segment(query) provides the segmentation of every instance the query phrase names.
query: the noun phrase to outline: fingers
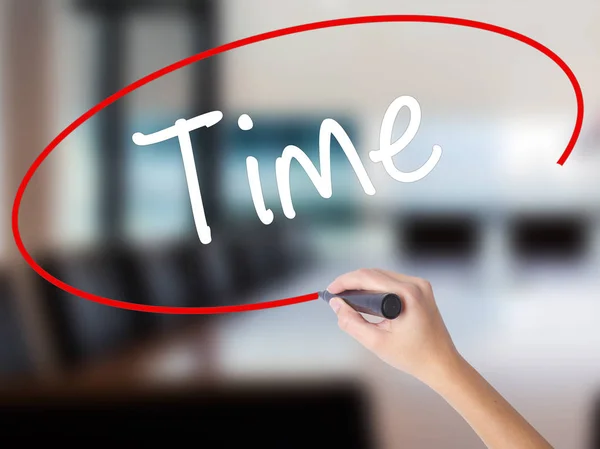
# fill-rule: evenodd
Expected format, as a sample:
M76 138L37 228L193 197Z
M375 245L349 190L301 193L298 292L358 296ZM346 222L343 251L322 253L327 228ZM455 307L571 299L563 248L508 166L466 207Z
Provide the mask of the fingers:
M386 275L375 270L364 269L360 269L355 271L341 275L332 282L327 289L331 293L335 294L347 290L370 290L383 292L392 291L397 287L398 282Z
M341 329L351 336L368 349L375 351L378 347L384 335L384 331L376 325L365 320L363 316L339 298L334 298L330 300L330 305L338 317L338 324Z
M386 332L391 332L392 330L392 321L387 319L385 319L375 324L376 327Z
M377 268L373 271L377 271L385 275L401 282L418 284L417 283L422 280L421 279L413 276L405 275L407 274L398 273L391 271Z
M375 269L375 271L378 271L388 276L401 282L407 283L411 283L419 287L424 293L428 293L431 289L431 284L427 280L417 277L407 275L386 270L380 269Z
M331 283L328 288L329 292L334 294L339 293L345 290L369 290L381 292L388 292L395 293L407 300L411 301L419 296L420 290L418 286L413 282L402 281L392 277L378 270L368 269L359 269L359 270L344 274L340 276Z

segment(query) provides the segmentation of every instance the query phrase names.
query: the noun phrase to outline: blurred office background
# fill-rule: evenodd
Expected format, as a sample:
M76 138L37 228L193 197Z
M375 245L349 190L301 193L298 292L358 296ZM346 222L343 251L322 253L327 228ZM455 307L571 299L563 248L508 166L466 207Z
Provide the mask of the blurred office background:
M143 304L183 306L233 305L278 299L323 290L338 274L362 267L386 268L430 279L448 327L465 357L557 447L600 448L600 87L600 4L591 0L518 2L349 0L276 1L272 0L0 0L0 143L1 188L0 359L2 417L0 434L26 436L95 434L97 438L177 438L192 430L198 442L228 447L243 441L282 448L331 441L337 446L394 448L483 447L466 423L428 388L384 365L341 332L326 305L316 301L282 308L220 316L153 315L106 307L63 293L26 266L14 244L9 218L16 189L29 166L52 138L93 105L134 81L182 58L233 40L292 25L347 16L386 14L448 15L493 23L530 36L552 49L571 67L582 85L586 106L583 132L570 160L557 166L575 124L576 100L567 76L547 57L514 40L477 30L432 24L367 24L302 33L237 49L180 69L141 88L97 114L62 142L36 173L23 198L19 225L26 248L45 270L73 286L105 297ZM298 217L290 221L282 214L275 182L275 160L286 145L298 145L318 164L318 131L324 118L335 118L351 136L378 193L365 196L340 147L332 146L333 198L323 200L298 165L292 168L292 195ZM423 164L435 143L444 149L440 163L424 180L411 184L397 183L367 157L377 147L381 122L388 105L401 94L415 97L422 107L422 122L416 138L395 160L398 168L409 172ZM176 140L141 148L131 142L133 132L153 133L175 122L217 109L224 112L223 122L191 134L212 243L202 246L194 228L181 156ZM272 225L262 226L253 208L244 163L249 154L258 158L267 207L276 213ZM210 436L225 422L235 422L238 431L219 432L218 444ZM236 124L241 113L252 117L254 128L244 132ZM396 123L398 138L407 126L406 110ZM51 428L57 415L74 425Z

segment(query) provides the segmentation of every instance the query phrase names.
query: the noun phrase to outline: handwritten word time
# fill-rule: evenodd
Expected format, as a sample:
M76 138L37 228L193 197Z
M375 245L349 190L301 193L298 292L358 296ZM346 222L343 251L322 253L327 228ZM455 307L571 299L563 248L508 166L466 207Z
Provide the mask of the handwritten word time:
M332 185L330 165L330 154L331 138L335 137L352 166L357 177L365 193L371 196L377 193L353 144L344 129L334 119L324 119L320 127L319 143L320 171L316 168L307 155L297 146L289 145L284 148L281 157L276 158L276 179L283 212L288 219L293 219L296 215L292 202L290 186L290 169L292 160L296 160L302 167L319 193L324 198L332 198ZM371 161L382 164L386 171L394 180L406 183L415 182L422 179L432 171L441 158L442 150L439 145L434 145L429 159L419 168L411 172L402 172L395 167L393 157L405 148L415 136L419 128L421 119L421 111L419 103L411 96L400 96L392 102L384 115L380 132L380 148L369 153ZM178 119L173 126L147 135L138 132L132 135L132 140L136 145L145 146L178 138L195 225L201 243L206 244L211 243L211 231L206 219L193 153L190 132L203 127L211 127L223 119L222 111L213 111L188 119ZM263 224L268 225L273 222L274 216L271 209L266 208L260 180L258 159L250 156L246 159L247 175L252 198L257 215ZM392 143L392 132L398 114L403 107L408 107L410 112L410 120L406 130L400 138ZM251 118L245 114L238 119L238 126L243 130L250 130L253 126Z

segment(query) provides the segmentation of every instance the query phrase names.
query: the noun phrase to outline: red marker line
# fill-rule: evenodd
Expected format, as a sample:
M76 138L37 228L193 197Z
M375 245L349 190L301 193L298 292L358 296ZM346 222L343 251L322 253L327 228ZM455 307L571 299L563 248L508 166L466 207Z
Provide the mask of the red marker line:
M524 35L502 27L482 22L453 17L420 15L382 15L345 18L305 24L272 31L241 39L191 56L161 69L138 80L102 101L82 115L61 132L42 152L35 160L25 175L16 194L12 211L12 230L16 245L26 262L41 276L49 282L67 292L85 299L117 308L167 314L208 314L237 312L270 308L300 303L317 299L318 293L262 303L234 306L196 308L151 306L134 304L103 297L79 290L57 279L41 268L33 259L24 246L18 227L18 214L23 195L29 182L42 163L55 148L76 129L96 114L111 104L137 89L161 77L193 63L225 52L255 43L289 35L321 29L351 25L374 23L394 23L410 22L444 24L478 29L495 33L517 40L541 52L558 65L567 76L574 90L577 104L577 113L574 129L568 144L557 163L562 167L572 152L581 132L584 112L584 102L581 87L576 77L568 65L554 52L540 43Z

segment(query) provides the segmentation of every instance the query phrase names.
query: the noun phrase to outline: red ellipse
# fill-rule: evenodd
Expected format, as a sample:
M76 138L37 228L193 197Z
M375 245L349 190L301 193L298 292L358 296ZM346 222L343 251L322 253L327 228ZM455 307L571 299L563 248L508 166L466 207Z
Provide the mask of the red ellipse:
M574 88L577 104L577 115L574 130L566 148L557 163L562 166L570 155L578 139L582 126L584 110L583 95L578 81L571 69L559 56L540 43L526 36L508 29L487 23L452 17L421 15L382 15L345 18L311 23L276 30L241 39L197 54L174 63L140 79L107 98L89 110L73 122L54 139L35 160L24 177L17 192L12 211L12 229L17 247L28 264L42 277L59 288L76 296L102 304L123 309L166 314L217 314L265 309L301 303L318 299L318 292L300 296L267 302L233 306L211 307L174 307L143 305L126 302L103 297L79 290L55 278L38 265L24 247L18 227L18 212L25 189L35 172L49 154L70 134L98 112L129 93L163 76L193 63L228 51L255 43L288 35L314 30L350 25L370 23L413 22L447 24L484 30L506 36L526 44L546 55L564 71Z

